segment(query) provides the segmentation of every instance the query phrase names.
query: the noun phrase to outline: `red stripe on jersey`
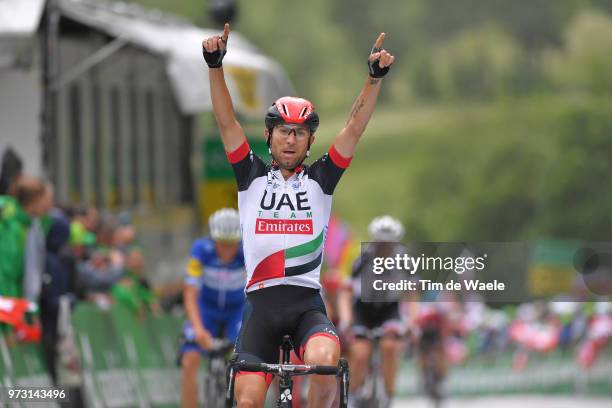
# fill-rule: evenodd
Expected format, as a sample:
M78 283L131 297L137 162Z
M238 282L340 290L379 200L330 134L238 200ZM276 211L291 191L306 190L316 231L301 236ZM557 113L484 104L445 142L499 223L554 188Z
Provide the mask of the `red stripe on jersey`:
M227 157L230 163L234 164L240 161L245 158L248 153L249 153L250 149L248 142L245 140L243 144L233 151L231 152L226 152Z
M348 167L352 159L352 157L348 157L348 158L341 155L337 150L334 145L332 145L328 152L331 159L334 164L339 167L344 169Z
M270 279L284 277L285 269L285 263L284 250L273 253L265 258L256 266L250 281L247 283L247 289L254 284Z

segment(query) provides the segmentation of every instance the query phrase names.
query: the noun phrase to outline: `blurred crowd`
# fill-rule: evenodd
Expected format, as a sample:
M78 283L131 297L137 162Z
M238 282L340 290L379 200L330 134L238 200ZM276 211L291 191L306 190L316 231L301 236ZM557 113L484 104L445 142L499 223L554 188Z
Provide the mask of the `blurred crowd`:
M114 216L88 206L69 204L60 204L55 201L53 184L22 172L22 161L8 148L3 154L0 181L0 304L0 332L9 345L17 341L42 341L48 358L53 359L56 348L60 299L68 299L71 304L82 301L94 302L104 309L113 304L121 304L139 314L148 310L157 311L157 300L146 278L142 251L138 244L136 231L127 212ZM28 306L20 308L20 303Z
M160 300L165 301L173 296L160 292L167 299L161 299L152 289L146 276L142 249L138 246L137 233L128 213L112 215L89 206L56 203L53 185L47 181L23 173L21 160L8 148L3 154L0 179L0 335L9 345L18 341L42 341L52 375L58 339L58 317L61 299L68 299L72 306L77 302L94 302L103 309L119 303L139 315L160 310ZM447 323L445 348L449 363L460 364L470 359L494 359L498 356L513 354L513 369L523 370L532 356L557 352L572 356L584 368L590 367L607 346L612 335L612 309L609 302L577 302L565 299L560 302L528 303L496 309L479 302L435 302ZM334 236L341 235L345 239L332 219L326 244L330 249L325 255L344 254L341 258L351 260L357 254L334 248ZM334 318L337 286L328 274L323 276L330 313ZM30 319L23 322L11 314L11 310ZM179 297L182 285L178 284L171 292ZM341 259L332 262L328 259L327 264L340 265Z
M554 353L572 357L584 369L591 367L603 350L607 347L612 336L612 303L604 301L580 302L567 299L553 302L528 302L512 307L507 307L503 310L492 310L475 303L475 310L471 313L474 317L466 329L469 331L475 329L477 352L488 355L508 350L513 351L513 369L524 370L531 355L543 355Z
M590 302L571 301L566 299L562 301L542 302L527 302L516 305L507 305L502 308L492 308L480 302L439 302L423 308L423 313L431 313L430 309L434 308L443 316L446 334L444 347L447 360L451 365L459 365L467 361L486 361L489 365L499 359L499 364L508 364L506 357L512 355L511 365L513 370L522 371L528 367L530 360L553 355L572 359L583 369L589 369L609 346L612 335L612 303L606 301Z

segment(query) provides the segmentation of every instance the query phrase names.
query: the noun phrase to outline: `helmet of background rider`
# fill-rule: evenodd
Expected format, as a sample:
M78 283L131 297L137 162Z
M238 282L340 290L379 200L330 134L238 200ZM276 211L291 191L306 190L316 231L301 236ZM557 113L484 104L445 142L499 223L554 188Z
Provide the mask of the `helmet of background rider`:
M229 242L237 242L241 240L241 230L239 214L237 210L232 208L223 208L214 212L209 218L209 229L212 239L216 241Z
M401 222L397 219L388 215L373 218L368 227L369 235L371 240L375 242L399 242L404 236L405 231Z

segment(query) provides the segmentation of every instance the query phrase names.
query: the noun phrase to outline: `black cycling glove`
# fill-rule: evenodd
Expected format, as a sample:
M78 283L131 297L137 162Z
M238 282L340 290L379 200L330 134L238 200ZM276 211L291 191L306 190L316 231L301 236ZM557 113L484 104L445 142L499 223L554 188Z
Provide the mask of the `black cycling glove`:
M213 52L209 52L202 46L203 55L206 62L209 68L218 68L222 66L222 61L224 57L227 52L227 46L222 50L217 50ZM220 37L222 41L226 44L226 42Z
M383 67L385 68L380 67L379 62L380 59L370 60L368 58L368 63L369 75L373 78L381 78L385 76L388 72L391 66ZM378 47L372 46L371 54L379 52L383 49Z

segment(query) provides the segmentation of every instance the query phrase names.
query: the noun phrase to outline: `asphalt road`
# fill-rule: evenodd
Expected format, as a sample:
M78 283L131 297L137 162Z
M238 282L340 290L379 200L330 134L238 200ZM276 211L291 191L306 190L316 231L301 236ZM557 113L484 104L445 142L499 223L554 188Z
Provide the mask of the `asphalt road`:
M607 408L612 407L612 393L609 397L591 397L569 396L549 396L527 395L499 396L493 396L474 398L452 398L442 404L442 408L547 408ZM414 399L402 399L396 400L392 406L394 408L431 408L432 406L429 402L422 398L416 398Z

